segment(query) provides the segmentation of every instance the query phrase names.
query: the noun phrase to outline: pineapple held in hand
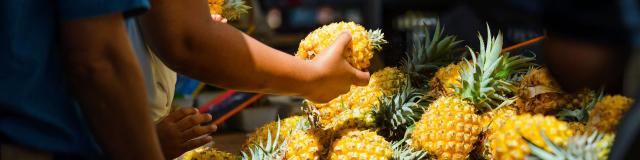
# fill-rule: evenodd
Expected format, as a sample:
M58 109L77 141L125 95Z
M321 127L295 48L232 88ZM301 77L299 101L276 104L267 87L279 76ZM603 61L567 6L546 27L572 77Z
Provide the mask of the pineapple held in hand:
M377 135L375 132L369 131L347 130L349 131L345 131L341 137L334 141L328 154L328 159L333 160L344 160L348 159L355 160L387 160L391 159L393 153L391 144L385 140L382 136Z
M208 0L209 10L210 10L210 14L217 14L221 15L225 18L232 20L237 19L242 14L247 13L247 10L251 8L251 7L245 5L245 2L242 0Z
M343 31L347 31L351 33L351 42L346 47L344 51L346 52L345 57L352 66L360 70L364 70L370 66L370 60L373 56L375 50L381 50L381 45L387 43L387 41L383 39L384 35L380 30L365 30L365 28L353 22L339 22L326 25L313 31L304 39L300 43L296 56L302 59L311 60L332 44Z

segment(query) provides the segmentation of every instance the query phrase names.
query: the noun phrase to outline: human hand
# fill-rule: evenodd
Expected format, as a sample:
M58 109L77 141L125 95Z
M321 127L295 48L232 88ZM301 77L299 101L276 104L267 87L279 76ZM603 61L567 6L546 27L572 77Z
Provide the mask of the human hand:
M227 23L228 20L220 15L218 14L212 14L211 17L213 21L223 23Z
M327 102L341 94L348 92L352 84L359 85L367 85L370 77L369 72L364 72L357 69L350 65L345 58L345 56L349 51L345 49L351 41L351 34L346 31L340 34L334 43L322 51L323 53L320 54L311 61L314 69L313 76L314 77L310 86L315 87L307 89L308 92L305 97L315 102Z
M212 116L209 114L202 114L198 113L197 109L189 108L182 108L173 112L160 122L161 123L156 124L156 129L162 149L166 159L173 159L188 151L196 148L212 141L212 137L207 134L217 131L217 126L212 124L213 125L202 126L199 124L212 120Z

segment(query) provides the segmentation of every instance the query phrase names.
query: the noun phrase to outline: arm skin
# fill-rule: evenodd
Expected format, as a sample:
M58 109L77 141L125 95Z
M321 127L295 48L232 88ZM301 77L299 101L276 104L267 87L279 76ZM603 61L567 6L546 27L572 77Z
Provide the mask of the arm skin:
M141 17L142 29L147 41L164 63L177 72L181 73L208 83L232 89L268 93L303 96L317 102L326 102L342 93L348 92L350 84L364 85L368 83L369 74L358 70L350 66L343 57L342 52L345 46L351 39L349 34L344 34L330 47L312 62L300 60L295 57L267 46L226 24L213 22L210 16L206 0L187 0L183 1L161 0L152 0L152 9Z
M69 83L87 118L95 136L108 156L114 159L163 159L153 124L149 115L141 71L132 50L126 31L123 18L121 14L102 16L79 20L75 20L63 22L61 29L63 51L65 57L67 70L69 71Z

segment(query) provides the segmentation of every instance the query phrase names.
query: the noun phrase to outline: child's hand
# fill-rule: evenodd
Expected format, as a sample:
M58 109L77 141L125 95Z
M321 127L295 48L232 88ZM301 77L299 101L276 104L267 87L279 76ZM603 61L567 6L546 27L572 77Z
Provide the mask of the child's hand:
M212 116L209 114L202 114L198 113L197 109L191 108L182 108L173 112L156 125L157 132L162 149L166 159L172 159L179 156L185 152L196 148L212 141L212 137L207 134L217 131L217 126L213 125L201 126L201 123L212 120Z
M352 84L359 85L367 85L370 77L369 72L364 72L357 69L350 65L346 60L344 54L347 54L344 51L345 47L351 42L351 36L349 32L342 32L332 45L326 48L323 52L313 59L313 64L316 72L314 77L310 85L313 88L307 89L309 94L305 94L305 97L315 102L327 102L341 94L348 92Z
M223 23L227 23L227 19L218 14L212 14L211 17L213 21Z

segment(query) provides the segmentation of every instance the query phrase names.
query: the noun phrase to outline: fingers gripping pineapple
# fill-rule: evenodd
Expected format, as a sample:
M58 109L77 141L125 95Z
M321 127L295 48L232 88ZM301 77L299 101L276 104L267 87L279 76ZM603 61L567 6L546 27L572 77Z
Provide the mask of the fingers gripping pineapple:
M618 95L613 96L606 96L596 104L589 114L589 120L587 123L587 128L593 128L603 133L610 133L614 132L621 117L628 111L629 107L633 104L633 100L629 98Z
M230 20L238 19L241 14L247 13L247 10L251 8L251 7L245 5L245 2L242 0L208 0L209 10L210 10L210 14L218 14Z
M391 159L393 152L390 143L386 141L383 137L378 135L374 132L370 131L346 130L341 137L334 141L329 151L328 159L333 160L377 160L386 160Z
M369 67L371 57L372 59L375 50L381 50L381 45L387 43L387 41L383 39L384 34L379 30L373 30L367 31L364 27L352 22L340 22L327 25L313 31L304 39L300 43L296 56L303 59L311 60L319 54L326 48L331 45L342 31L350 31L352 39L350 44L349 44L344 52L348 52L345 57L350 64L359 70L363 70Z

